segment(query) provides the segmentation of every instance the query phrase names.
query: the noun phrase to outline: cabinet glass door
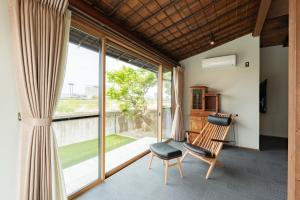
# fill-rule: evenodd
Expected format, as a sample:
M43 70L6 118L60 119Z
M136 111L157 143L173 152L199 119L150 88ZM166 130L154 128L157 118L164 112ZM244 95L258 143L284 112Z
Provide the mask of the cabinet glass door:
M192 94L193 92L192 97L192 109L196 109L199 110L203 109L203 90L201 89L193 89Z

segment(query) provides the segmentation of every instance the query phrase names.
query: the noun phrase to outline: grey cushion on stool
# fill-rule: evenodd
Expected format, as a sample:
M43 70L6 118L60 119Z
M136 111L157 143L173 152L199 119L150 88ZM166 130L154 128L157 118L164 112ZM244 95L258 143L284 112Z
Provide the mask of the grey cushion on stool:
M150 150L158 157L164 160L168 160L183 156L182 155L182 151L178 149L171 146L170 145L163 142L159 143L153 144L150 146Z

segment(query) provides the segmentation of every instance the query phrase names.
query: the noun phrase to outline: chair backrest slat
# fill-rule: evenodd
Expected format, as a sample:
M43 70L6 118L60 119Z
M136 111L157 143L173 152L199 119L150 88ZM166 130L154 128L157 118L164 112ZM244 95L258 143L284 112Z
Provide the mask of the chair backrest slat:
M209 141L209 137L215 127L211 126L210 122L208 127L207 128L207 132L206 130L203 134L203 137L200 143L199 142L199 146L204 147L202 148L207 148L207 144Z
M222 148L223 144L224 143L218 143L218 145L216 145L212 152L215 154L213 155L218 155L218 154ZM225 140L228 132L229 132L230 126L230 125L226 127L223 127L224 131L223 132L227 134L224 134L220 140Z
M211 151L214 155L217 155L221 149L224 143L212 141L212 139L223 140L225 140L230 128L231 124L233 123L234 117L230 115L226 114L217 114L217 116L224 117L231 117L231 122L230 124L225 126L215 124L208 122L207 122L205 126L201 132L201 136L200 134L194 141L193 144L201 147Z

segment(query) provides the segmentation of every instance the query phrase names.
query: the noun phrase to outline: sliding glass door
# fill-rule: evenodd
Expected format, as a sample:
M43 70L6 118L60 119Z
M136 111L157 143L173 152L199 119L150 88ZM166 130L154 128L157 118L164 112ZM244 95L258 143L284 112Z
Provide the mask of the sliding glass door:
M107 174L112 174L129 162L146 153L149 149L149 145L163 139L170 138L171 116L171 89L172 71L164 68L160 64L155 64L142 56L116 44L112 43L104 38L100 39L74 28L71 28L66 70L60 97L57 105L53 122L53 127L56 135L59 148L59 154L64 176L66 190L68 195L76 194L89 185L99 183L104 180Z
M64 176L66 190L68 195L73 193L93 182L99 179L99 111L100 113L99 100L100 89L99 86L99 60L100 40L76 29L72 28L70 34L70 39L63 87L61 93L56 109L53 125L57 138L59 149L58 149Z
M163 71L162 78L162 124L162 134L163 140L166 140L171 138L172 120L172 68L163 68L162 71Z
M158 106L157 96L158 94L158 67L150 63L125 49L111 45L106 45L106 118L105 141L105 171L107 172L116 168L149 149L150 144L157 142L158 126L157 120Z

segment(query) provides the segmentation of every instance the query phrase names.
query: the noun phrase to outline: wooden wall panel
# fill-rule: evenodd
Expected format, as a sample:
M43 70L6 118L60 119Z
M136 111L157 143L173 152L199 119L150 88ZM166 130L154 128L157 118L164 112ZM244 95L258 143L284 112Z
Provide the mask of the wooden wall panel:
M294 0L290 0L289 3L289 111L288 115L289 119L289 135L288 166L288 200L300 200L300 1Z

